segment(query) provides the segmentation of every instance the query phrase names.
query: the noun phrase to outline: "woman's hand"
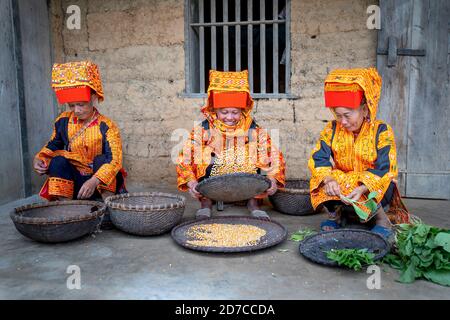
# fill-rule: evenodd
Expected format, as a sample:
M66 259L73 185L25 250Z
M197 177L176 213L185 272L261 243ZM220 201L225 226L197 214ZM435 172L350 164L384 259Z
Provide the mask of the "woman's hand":
M348 198L355 201L359 201L362 195L369 191L367 187L364 185L362 185L357 187L346 197ZM352 204L344 200L341 200L345 203L349 205Z
M79 191L77 198L80 199L89 199L94 193L97 187L100 183L100 181L97 177L93 176L83 184Z
M33 163L33 167L36 172L40 175L47 173L48 169L48 168L44 161L43 161L38 158L34 158Z
M325 193L329 196L335 196L340 197L341 194L339 185L335 179L331 177L326 177L323 182L324 183Z
M267 195L271 196L272 195L276 192L278 188L277 186L277 182L275 178L269 178L271 182L271 184L270 188L266 190Z
M192 180L188 182L187 185L188 186L190 195L194 198L199 199L203 196L196 190L196 186L198 185L198 181L196 180Z

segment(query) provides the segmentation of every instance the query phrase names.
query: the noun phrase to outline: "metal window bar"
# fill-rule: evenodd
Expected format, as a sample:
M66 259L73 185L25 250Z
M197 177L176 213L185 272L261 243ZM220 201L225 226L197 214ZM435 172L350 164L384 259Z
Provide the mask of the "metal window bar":
M235 41L236 39L235 46L235 67L236 71L241 71L241 26L236 24L235 29ZM240 22L241 9L240 6L240 0L236 0L235 9L235 18L236 22Z
M193 23L188 24L192 27L210 27L217 26L215 27L226 26L238 26L236 25L242 26L249 25L247 26L266 24L281 24L286 23L287 19L276 19L272 20L256 20L236 21L232 22L230 21L224 22L206 23L208 22L194 23ZM253 4L249 3L249 7L251 8ZM249 13L249 16L251 16L251 13Z
M224 25L223 36L223 40L224 44L223 47L224 67L224 71L229 71L229 29L228 25ZM223 0L223 22L228 22L228 0Z
M273 93L278 95L279 91L279 74L278 76L279 70L278 72L279 67L278 46L279 37L278 36L278 24L274 24L273 27L273 62L272 60L273 67L272 65L273 71ZM278 0L274 0L273 3L273 8L272 19L274 20L278 19Z
M249 23L247 29L247 55L249 80L250 91L253 93L254 91L254 86L253 79L254 81L253 72L254 68L253 67L253 24ZM253 20L253 1L251 0L249 2L248 0L247 11L247 19L249 22Z
M290 41L290 19L286 19L286 25L285 32L286 32L285 36L286 40L285 53L286 53L285 58L285 92L286 94L290 94L290 79L291 67L290 60L291 62ZM286 0L286 17L290 17L291 15L290 9L291 7L291 3L290 5L291 0Z
M261 23L260 28L260 82L261 80L260 87L260 92L264 94L265 92L266 94L266 25ZM260 0L260 20L265 20L265 0Z
M211 0L211 23L214 24L211 28L211 68L215 70L217 69L217 43L216 38L217 40L216 24L215 26L216 20L216 0Z
M199 37L200 45L199 49L200 69L200 91L201 93L205 93L205 41L204 26L200 26L199 33ZM199 19L200 23L204 23L204 0L199 0Z
M223 0L223 22L216 21L216 2L219 0L210 0L211 22L205 22L204 0L197 0L199 12L198 22L193 21L189 15L189 25L190 29L198 28L199 40L200 44L198 47L199 52L200 86L200 95L193 93L192 89L196 86L191 83L186 87L192 91L189 91L193 97L204 96L205 90L205 28L211 27L211 68L217 69L217 28L223 27L223 54L224 70L229 71L229 26L235 26L235 43L236 49L235 53L236 63L235 67L238 71L242 69L241 58L241 27L247 26L247 68L249 72L249 80L251 92L255 98L261 98L280 97L284 95L290 95L290 18L290 4L291 0L286 0L286 18L279 18L278 13L279 8L277 0L273 0L272 13L272 20L266 20L265 17L266 8L264 0L260 0L260 20L253 20L253 1L247 1L247 19L241 22L241 8L239 0L236 1L235 10L235 21L229 21L229 11L228 0ZM261 74L260 93L253 92L254 84L253 66L254 62L253 49L253 26L259 26L260 30L260 67ZM272 64L273 88L272 93L267 93L266 70L266 25L273 25L273 31ZM285 31L286 45L283 59L285 66L285 93L279 93L279 66L280 62L279 51L279 25L285 24ZM194 72L195 69L189 72ZM189 79L195 79L195 77Z

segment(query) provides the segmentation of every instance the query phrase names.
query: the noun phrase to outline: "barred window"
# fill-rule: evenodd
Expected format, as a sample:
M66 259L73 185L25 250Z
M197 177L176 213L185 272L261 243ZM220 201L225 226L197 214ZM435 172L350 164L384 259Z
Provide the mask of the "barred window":
M251 92L254 98L281 98L290 96L290 0L185 0L185 7L186 92L188 96L197 97L203 97L209 85L208 73L210 69L222 71L239 71L248 69Z

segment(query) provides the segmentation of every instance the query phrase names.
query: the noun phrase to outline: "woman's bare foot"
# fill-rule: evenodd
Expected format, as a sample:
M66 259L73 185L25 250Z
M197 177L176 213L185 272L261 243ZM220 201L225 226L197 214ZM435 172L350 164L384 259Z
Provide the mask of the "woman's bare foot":
M259 208L257 199L253 198L247 201L247 207L253 217L256 217L261 219L270 220L270 219L269 215L264 211Z
M255 210L259 210L260 209L258 205L257 199L253 198L249 200L248 199L247 206L248 210L251 212Z
M390 229L392 228L392 224L389 219L384 210L383 207L380 206L376 213L376 225L378 225L382 227Z
M201 204L201 208L207 208L212 209L213 204L212 200L209 199L204 197L200 199Z
M211 217L212 207L213 204L211 200L207 198L201 198L200 200L201 204L201 208L196 212L196 219L200 219L209 218Z
M331 221L328 223L324 222L325 225L322 225L321 228L322 231L329 231L337 229L340 225L341 223L341 214L340 210L336 210L335 212L328 212L329 219L325 221ZM333 222L337 225L336 226L326 225L327 224L332 224Z

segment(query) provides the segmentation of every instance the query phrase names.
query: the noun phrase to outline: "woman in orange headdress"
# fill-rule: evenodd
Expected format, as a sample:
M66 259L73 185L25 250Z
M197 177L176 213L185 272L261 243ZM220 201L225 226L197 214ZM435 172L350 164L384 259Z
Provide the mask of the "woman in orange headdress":
M325 81L325 104L333 113L335 120L329 122L321 134L319 140L310 157L309 165L312 175L310 182L311 201L314 208L322 204L328 209L330 218L321 224L321 230L329 230L339 228L341 223L343 205L355 204L366 216L361 222L375 221L375 225L372 230L388 237L391 233L391 223L403 223L409 221L409 215L401 200L395 180L398 174L397 170L396 147L392 128L382 121L375 119L381 90L381 78L374 68L363 69L334 70L327 77ZM376 204L372 209L364 203L371 192Z
M103 93L101 80L97 65L89 61L54 64L52 72L52 85L59 103L68 104L70 111L62 112L55 121L53 132L49 142L36 154L33 163L34 170L41 175L45 174L49 176L40 192L41 197L51 200L78 199L94 199L126 191L124 182L125 172L122 168L122 146L119 130L116 124L104 115L100 114L96 108L97 103L103 100Z
M268 219L269 217L266 212L259 209L256 198L263 198L276 192L277 188L283 186L285 181L285 163L281 152L275 147L266 131L257 125L250 115L254 102L250 95L247 71L237 72L222 72L210 70L210 82L206 104L202 109L205 120L198 126L194 127L179 156L177 165L178 183L178 188L183 191L187 191L201 202L201 208L197 212L196 217L211 217L212 201L204 197L197 192L196 187L199 181L211 176L240 172L265 174L271 181L271 185L266 193L248 201L247 206L253 216Z

